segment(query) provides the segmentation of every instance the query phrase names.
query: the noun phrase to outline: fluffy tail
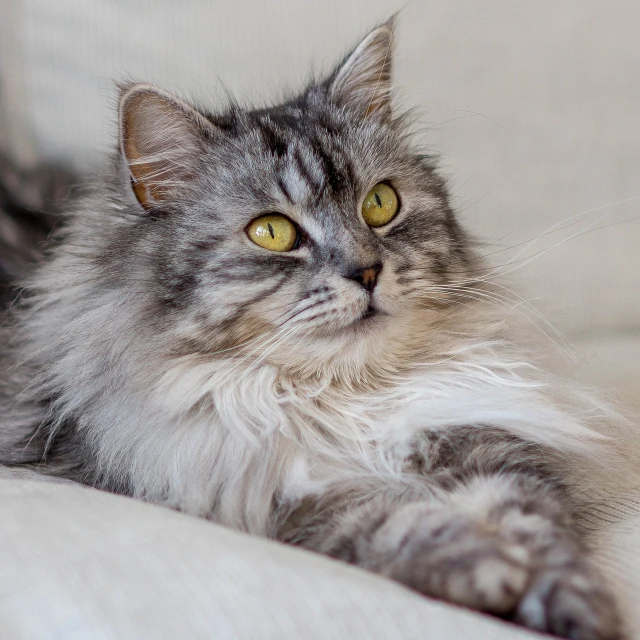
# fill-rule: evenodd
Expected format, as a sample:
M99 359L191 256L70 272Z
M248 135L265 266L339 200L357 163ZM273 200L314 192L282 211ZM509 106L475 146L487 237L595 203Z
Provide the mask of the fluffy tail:
M21 170L16 167L4 156L0 154L0 309L6 307L14 298L17 292L17 286L43 258L47 239L54 228L61 221L63 207L74 181L73 175L63 168L51 165L41 165L29 170Z

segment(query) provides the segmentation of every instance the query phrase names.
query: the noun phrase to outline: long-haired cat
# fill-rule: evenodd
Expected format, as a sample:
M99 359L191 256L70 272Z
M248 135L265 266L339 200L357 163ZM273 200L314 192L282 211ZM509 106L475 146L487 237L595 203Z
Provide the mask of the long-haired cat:
M528 627L578 640L615 639L620 633L616 609L573 522L580 505L569 471L576 461L606 446L595 429L606 416L587 397L532 365L493 306L493 279L449 205L446 188L431 159L414 147L407 120L391 108L392 20L372 31L327 78L308 87L300 96L271 108L248 110L232 103L223 113L208 113L150 85L128 84L121 90L119 147L105 176L75 203L50 253L7 318L2 353L0 460L6 464L24 464L315 550L391 577L423 593L508 618Z

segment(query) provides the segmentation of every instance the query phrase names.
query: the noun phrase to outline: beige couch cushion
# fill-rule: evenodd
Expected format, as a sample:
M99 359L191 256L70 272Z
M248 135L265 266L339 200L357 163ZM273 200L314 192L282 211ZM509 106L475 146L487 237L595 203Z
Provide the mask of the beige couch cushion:
M602 527L594 537L592 542L598 561L614 590L624 612L630 640L640 640L640 495L633 500L619 503L619 509L615 513L614 521Z
M315 554L246 535L166 509L65 482L54 482L39 475L0 469L0 638L31 640L132 640L189 638L282 640L286 638L366 640L371 638L449 640L543 638L495 619L422 597L393 582ZM598 556L622 602L633 640L640 640L640 505L635 495L595 510L593 542Z
M46 482L4 470L0 477L0 638L28 640L94 640L257 639L362 640L374 638L436 640L504 640L540 637L488 617L422 597L390 581L321 556L232 531L213 524L158 507L71 484Z

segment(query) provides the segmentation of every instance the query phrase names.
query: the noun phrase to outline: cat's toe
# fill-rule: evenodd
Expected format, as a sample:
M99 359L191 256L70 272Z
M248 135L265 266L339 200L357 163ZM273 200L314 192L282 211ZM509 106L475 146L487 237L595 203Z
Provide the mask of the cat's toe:
M620 640L622 636L621 627L615 604L607 592L599 585L596 577L580 570L553 570L544 572L534 579L526 594L517 607L515 620L528 627L573 640Z
M528 550L521 546L501 542L499 538L492 536L481 537L471 530L459 537L455 535L449 543L442 542L434 547L424 540L415 552L399 558L387 567L386 574L429 596L440 598L463 606L508 618L512 615L525 593L530 580L530 565Z
M464 570L458 570L454 569L448 573L445 579L441 580L441 594L448 600L464 606L502 616L508 616L515 608L524 590L528 577L526 568L502 555L492 555L475 562Z

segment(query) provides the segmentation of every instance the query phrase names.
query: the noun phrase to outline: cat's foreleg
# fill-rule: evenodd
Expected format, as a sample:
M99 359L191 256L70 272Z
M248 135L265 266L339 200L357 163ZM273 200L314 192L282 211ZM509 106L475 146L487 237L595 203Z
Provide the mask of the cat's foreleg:
M480 473L451 474L444 487L431 484L425 479L423 496L413 477L410 490L402 491L396 487L371 491L370 480L365 484L369 498L358 497L357 487L349 487L340 497L336 488L335 498L321 500L325 504L290 537L304 546L390 577L427 595L510 619L530 628L578 640L610 640L621 638L615 604L590 561L587 550L572 526L566 498L557 483L547 481L540 474L512 471Z

